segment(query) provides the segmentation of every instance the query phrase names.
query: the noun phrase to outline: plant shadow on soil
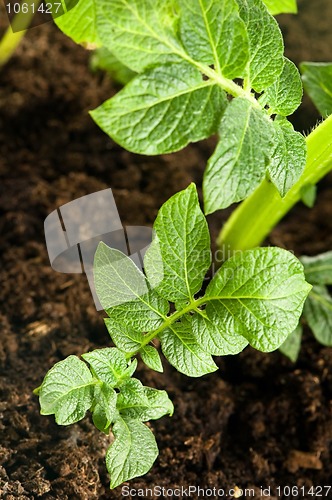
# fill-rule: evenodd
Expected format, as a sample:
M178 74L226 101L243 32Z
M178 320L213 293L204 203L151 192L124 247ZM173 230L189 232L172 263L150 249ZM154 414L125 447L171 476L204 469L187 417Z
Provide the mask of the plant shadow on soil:
M51 24L45 24L28 32L16 55L1 73L0 102L1 123L0 192L0 336L0 497L8 499L92 499L121 498L121 489L109 491L104 459L108 438L95 430L89 418L68 428L56 426L53 417L40 417L37 399L32 393L50 367L64 357L109 345L109 338L103 323L103 314L96 312L85 276L55 273L50 267L44 242L43 223L48 214L65 203L84 195L111 187L124 225L151 225L161 204L173 194L194 180L200 188L204 166L214 141L189 146L185 151L156 158L132 155L118 147L95 126L87 113L116 91L104 74L91 75L88 68L88 53L73 44ZM189 485L254 488L258 498L260 486L292 485L305 486L329 484L330 476L332 432L332 350L318 345L306 331L299 361L295 366L279 353L261 354L249 348L237 356L216 359L221 370L199 380L180 375L165 362L163 375L139 367L139 376L145 384L167 389L175 405L175 414L152 424L160 449L160 456L149 474L130 483L136 489L157 485L169 488ZM312 211L299 204L274 231L268 243L294 250L297 255L323 252L332 248L332 176L320 183L318 202ZM301 16L281 16L289 57L298 62L302 60L330 60L332 6L328 0L300 1ZM316 123L317 114L306 99L303 110L293 116L297 128L307 130ZM209 217L212 239L230 210Z

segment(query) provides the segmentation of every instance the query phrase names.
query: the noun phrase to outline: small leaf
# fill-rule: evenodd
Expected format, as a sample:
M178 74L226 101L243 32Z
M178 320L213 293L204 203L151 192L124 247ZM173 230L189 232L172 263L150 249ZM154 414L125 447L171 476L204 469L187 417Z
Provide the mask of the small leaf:
M94 424L99 430L107 434L108 434L110 425L116 419L117 415L116 403L117 401L117 395L115 391L111 387L104 383L100 386L96 386L95 390L94 399L96 404L93 410L93 415L92 415Z
M305 167L306 161L306 153L307 151L305 138L301 133L294 131L292 124L287 119L280 119L273 122L276 131L275 138L275 150L268 168L270 178L283 198L291 188L299 179Z
M302 329L301 325L297 325L299 326L288 336L284 342L279 348L280 352L287 357L294 363L297 361L299 354L301 346L302 334Z
M131 379L128 383L123 386L118 397L117 407L120 413L123 418L138 419L145 422L151 420L158 419L167 414L172 415L174 410L173 405L166 392L147 387L143 387L139 381L135 379Z
M204 175L203 188L206 215L217 210L228 207L232 203L240 201L247 197L260 183L264 179L267 162L272 150L272 143L274 135L273 124L262 110L255 108L247 99L235 98L228 106L220 123L220 140L216 149L209 161Z
M147 473L151 468L158 455L158 448L153 434L147 426L138 420L121 419L117 420L112 429L115 439L113 443L109 448L106 455L106 465L111 478L110 488L114 488L124 482Z
M246 24L249 40L249 60L247 72L248 87L252 88L257 92L261 92L274 83L282 71L284 63L283 53L284 49L282 36L277 22L269 13L262 0L237 0L240 10L240 15Z
M332 346L332 299L329 294L327 288L323 286L315 286L309 295L304 307L304 315L317 341L326 346Z
M68 36L77 43L86 44L95 44L99 46L100 42L96 28L96 19L95 0L79 0L75 6L67 11L66 13L54 19L54 21L61 30ZM69 7L71 3L66 2L67 6Z
M248 345L248 341L241 335L234 335L225 328L224 320L215 310L213 302L207 305L206 311L202 311L193 315L192 322L193 333L198 343L203 350L213 355L220 356L237 354L243 350Z
M296 14L297 12L297 4L296 0L263 0L266 5L268 8L269 12L273 15L275 15L283 13L291 13Z
M118 386L131 376L131 368L129 372L126 358L123 352L116 348L105 348L103 349L97 349L91 352L81 355L89 364L100 380L112 387L116 387Z
M158 372L163 372L163 368L161 360L158 352L157 349L150 345L146 345L139 350L142 360L149 368Z
M163 353L167 359L177 370L186 375L192 377L198 377L216 371L218 368L209 354L205 352L197 342L192 332L190 321L182 321L174 324L170 327L162 332L159 336Z
M313 208L315 204L317 196L317 186L312 184L307 184L303 186L302 187L300 193L302 202L305 205L309 208Z
M303 91L301 79L299 72L295 64L286 58L282 72L271 86L267 88L263 95L259 100L262 105L268 104L270 109L270 113L285 116L291 115L300 106L302 99Z
M243 76L248 57L248 45L246 29L244 23L240 17L238 11L238 6L235 0L180 0L181 13L180 20L180 30L182 42L188 53L195 60L208 65L213 65L217 73L231 79Z
M313 285L332 285L332 251L331 251L311 257L307 256L302 256L300 260L304 266L304 270L307 280Z
M323 117L325 118L331 114L332 114L332 63L313 63L305 62L300 65L304 87L306 91Z
M163 321L169 309L169 305L167 301L162 298L152 290L149 290L147 281L143 273L139 270L131 259L118 250L109 248L108 246L101 242L98 246L95 256L94 265L94 273L96 292L103 308L105 309L110 318L117 323L124 324L129 328L139 331L147 331L158 327Z
M129 327L127 327L124 323L120 325L112 319L108 318L105 318L104 321L112 340L117 348L127 353L138 351L144 338L143 334L135 331Z
M227 101L224 92L210 80L203 80L202 75L199 70L184 61L182 64L170 64L152 68L132 80L126 87L113 97L91 112L92 117L104 132L119 144L131 152L149 155L154 155L173 152L183 148L189 143L198 141L208 137L217 131L219 122Z
M174 11L172 3L161 0L98 0L96 4L97 14L97 27L100 38L104 46L113 52L115 56L127 66L138 73L143 71L149 66L170 62L178 61L185 51L176 36Z
M93 71L100 70L107 72L114 81L119 83L125 85L136 76L136 73L131 70L116 58L112 52L104 47L101 47L95 50L90 60L90 65Z
M55 414L56 424L63 425L68 425L76 422L80 420L84 417L87 410L91 407L93 400L94 380L88 368L85 363L75 356L69 356L68 358L55 364L51 370L47 373L39 390L39 395L42 415L46 415Z
M195 184L191 184L188 188L171 197L160 209L154 225L155 236L152 243L145 256L144 267L150 283L163 297L173 302L181 300L192 300L194 294L200 290L205 275L211 263L210 238L206 220L200 208Z
M214 277L207 288L204 298L208 302L213 301L215 312L223 320L226 330L232 335L241 335L247 339L251 346L264 352L270 352L280 347L287 337L297 327L302 311L304 302L311 288L304 278L303 266L295 256L283 249L270 247L248 250L237 254L226 261Z

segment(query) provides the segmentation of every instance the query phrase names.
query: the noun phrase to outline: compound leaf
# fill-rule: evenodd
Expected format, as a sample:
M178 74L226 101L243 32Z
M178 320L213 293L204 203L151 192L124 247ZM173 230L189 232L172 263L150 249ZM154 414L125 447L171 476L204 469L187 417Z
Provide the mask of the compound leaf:
M138 420L132 420L125 418L119 418L115 423L112 430L115 440L106 452L106 465L111 478L110 487L114 488L123 482L145 474L149 471L158 455L158 448L153 434L147 426Z
M210 136L217 130L223 110L226 105L225 93L210 80L204 80L199 70L187 63L180 64L169 64L149 69L145 73L134 78L125 88L92 112L91 115L98 125L119 144L128 150L137 153L152 155L174 152L184 147L191 142L195 142Z
M93 400L94 385L93 378L88 368L85 363L75 356L71 355L66 359L55 364L46 375L42 384L39 390L39 395L42 415L46 415L55 414L56 424L63 425L68 425L76 422L80 420L84 417L87 410L91 407Z
M249 41L249 61L247 69L247 79L248 87L252 88L257 92L261 92L273 84L282 71L284 63L284 59L283 55L284 49L282 36L277 22L268 11L262 0L237 0L240 10L240 15L246 24Z
M94 265L94 273L96 292L103 308L107 313L116 323L124 324L136 331L147 331L155 328L163 322L164 316L169 311L169 305L167 301L156 294L153 290L149 290L147 281L143 273L139 270L131 259L118 250L110 248L102 242L98 245L95 256Z
M183 44L190 56L195 60L210 65L214 65L216 72L226 77L232 79L238 77L244 76L245 69L248 58L248 44L246 28L238 12L238 6L235 0L180 0L181 11L180 24L180 31Z
M286 58L282 72L271 86L267 88L259 102L263 105L268 104L270 109L270 114L278 114L282 116L287 116L292 114L300 105L302 100L303 90L300 74L295 64Z
M326 346L332 346L332 299L329 294L327 288L323 286L314 286L313 290L310 293L304 307L304 315L317 341Z
M306 91L323 117L325 118L331 114L332 114L332 63L313 63L305 62L299 65L302 75L303 84Z
M315 256L302 256L300 260L304 266L304 270L307 280L313 285L332 285L332 250Z
M273 124L262 110L255 107L246 99L236 98L227 107L220 124L220 140L215 151L209 160L204 176L203 189L206 215L219 209L228 207L232 203L243 200L257 187L264 177L268 158L271 153L274 134Z
M275 129L275 148L274 153L271 157L271 161L268 168L270 178L283 198L292 186L298 181L305 167L306 161L306 142L304 137L301 133L294 131L292 124L286 119L278 119L273 122Z
M182 320L181 322L175 323L167 329L162 332L159 336L163 353L167 359L177 370L186 375L192 377L198 377L216 371L218 368L214 362L210 354L204 351L198 343L192 331L191 325L188 320Z
M174 195L160 209L154 225L155 236L152 243L145 256L144 267L150 283L162 296L173 302L184 300L192 300L194 294L200 290L205 275L211 263L210 238L206 220L199 206L198 197L195 185L191 184L188 188Z
M222 318L226 329L231 335L241 335L247 339L251 346L265 352L273 351L279 347L298 324L305 300L311 288L304 278L303 266L294 255L280 248L257 248L236 255L225 262L208 286L204 297L207 302L213 301L215 314Z

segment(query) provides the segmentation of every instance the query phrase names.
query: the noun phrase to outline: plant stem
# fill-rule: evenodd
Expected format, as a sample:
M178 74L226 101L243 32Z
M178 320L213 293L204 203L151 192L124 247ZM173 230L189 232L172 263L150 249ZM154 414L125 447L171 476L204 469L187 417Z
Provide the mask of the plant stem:
M332 169L332 114L306 137L307 147L307 162L303 173L298 181L282 199L277 190L271 182L265 179L257 189L244 201L236 208L222 229L217 240L218 247L228 254L232 254L235 250L245 250L259 246L275 226L301 198L301 191L304 186L315 185Z
M9 26L0 42L0 68L6 64L13 54L24 36L41 1L42 0L30 0L28 12L23 13L21 9L15 16L10 26Z

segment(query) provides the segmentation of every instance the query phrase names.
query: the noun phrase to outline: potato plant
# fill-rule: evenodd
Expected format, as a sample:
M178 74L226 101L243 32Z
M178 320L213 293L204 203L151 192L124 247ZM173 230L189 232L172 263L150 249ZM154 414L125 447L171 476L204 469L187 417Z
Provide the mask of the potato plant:
M125 88L91 113L93 119L113 139L129 151L151 155L175 152L190 143L218 134L219 141L207 165L203 181L204 213L201 209L194 184L170 198L160 209L154 225L154 238L144 257L144 274L127 255L100 242L96 253L94 267L96 291L107 316L105 323L115 347L96 350L78 357L70 356L50 369L38 390L42 415L54 414L58 424L66 425L79 421L89 410L97 428L115 438L105 455L112 488L149 470L157 456L158 451L154 436L146 422L174 412L166 392L144 386L134 376L138 355L151 370L163 371L158 345L167 361L186 376L200 377L218 369L212 356L235 355L248 345L267 353L280 348L292 359L296 358L301 333L299 323L303 308L306 319L318 339L331 346L332 304L326 286L332 283L332 253L300 260L284 249L259 246L272 227L300 198L312 206L317 181L332 168L332 117L328 118L307 137L295 131L287 118L302 102L302 83L298 68L285 57L282 35L273 14L297 11L294 0L86 0L55 21L61 29L79 43L91 43L98 47L101 65L120 74ZM219 245L234 249L234 255L224 262L203 292L202 283L211 265L210 237L205 215L243 200L220 233ZM301 66L306 87L326 117L332 111L331 97L323 81L330 85L329 65L317 66L306 63Z

